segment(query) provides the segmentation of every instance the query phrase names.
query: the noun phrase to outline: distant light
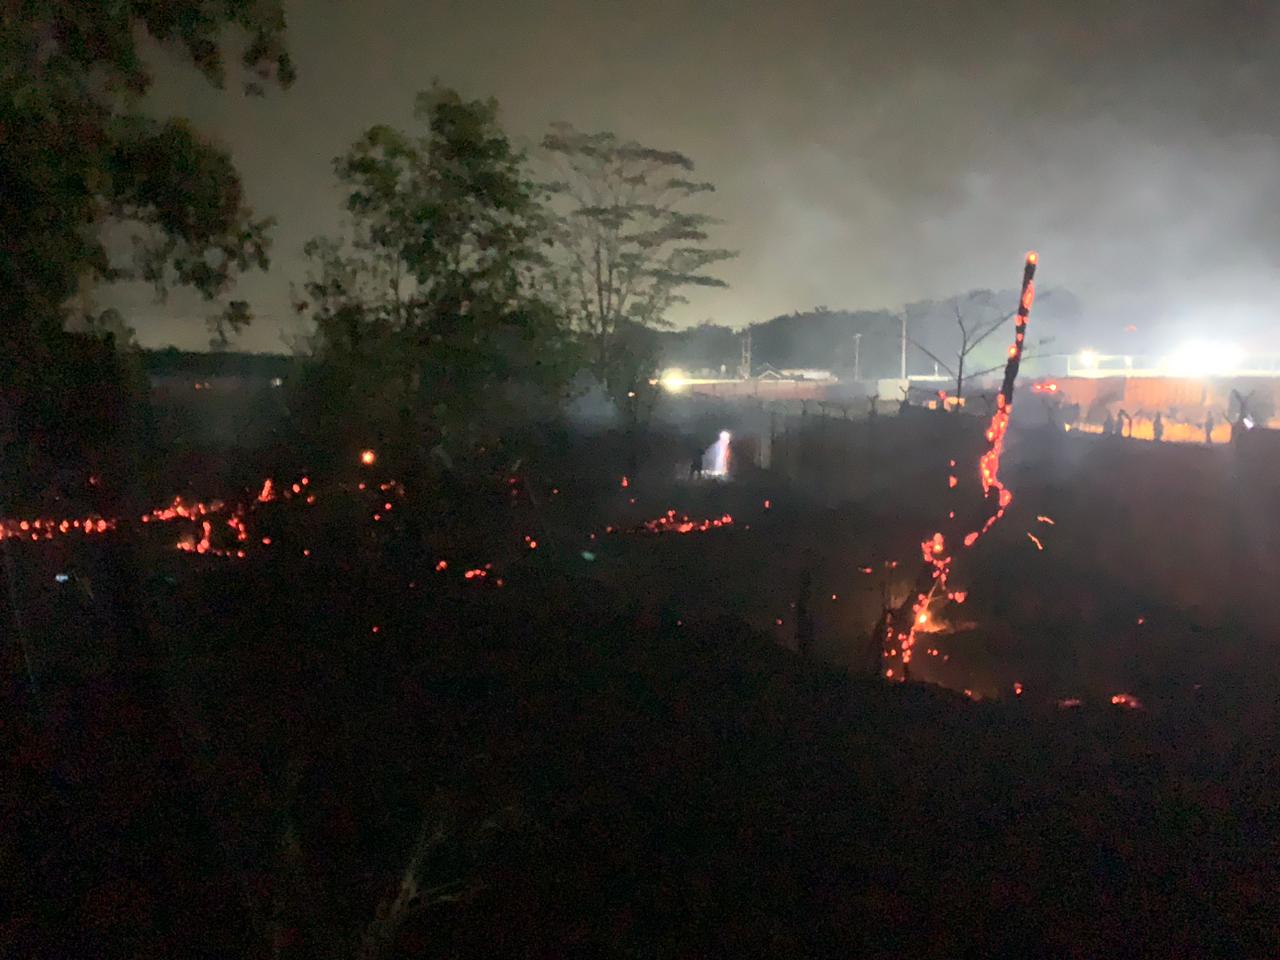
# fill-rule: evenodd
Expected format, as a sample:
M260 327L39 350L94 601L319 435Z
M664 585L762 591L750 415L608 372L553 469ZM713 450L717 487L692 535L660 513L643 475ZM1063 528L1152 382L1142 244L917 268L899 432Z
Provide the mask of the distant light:
M67 583L70 579L70 575L65 573L59 573L55 575L55 581L59 583Z
M375 452L371 449L365 449L360 454L360 462L366 466L372 466L376 461L377 457Z
M272 387L277 388L281 387L283 382L281 377L274 377L270 382Z
M1034 251L1029 251L1026 258L1027 263L1034 265L1038 262L1038 254Z
M1080 352L1078 356L1081 365L1089 369L1094 369L1098 366L1099 360L1099 354L1094 349L1085 349Z
M1234 344L1202 341L1194 341L1184 344L1164 359L1164 367L1169 372L1185 376L1195 377L1231 373L1239 369L1245 359L1245 351Z
M688 378L684 371L678 368L672 368L663 372L660 381L662 387L670 392L678 392L684 389L688 384Z
M588 551L582 551L580 555L585 560L589 562L596 560L596 555L592 552Z

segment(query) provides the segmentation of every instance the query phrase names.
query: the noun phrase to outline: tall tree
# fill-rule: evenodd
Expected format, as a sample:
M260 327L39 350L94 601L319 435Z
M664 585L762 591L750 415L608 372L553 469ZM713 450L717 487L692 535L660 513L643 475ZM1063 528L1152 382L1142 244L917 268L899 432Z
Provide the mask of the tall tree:
M725 282L706 272L708 268L735 255L732 251L708 246L712 217L687 209L693 199L714 189L712 184L691 179L694 162L681 152L649 148L607 132L584 133L567 124L555 124L542 143L557 166L559 179L552 185L562 215L559 222L564 257L559 275L560 293L574 321L590 342L593 365L615 392L629 392L635 384L613 382L627 377L635 364L615 356L627 346L616 335L623 320L653 327L670 326L666 314L674 304L686 302L682 292L691 287L725 287Z
M342 408L330 410L335 430L426 439L454 458L492 439L504 415L556 400L577 362L560 316L545 295L546 248L552 239L549 219L522 157L499 127L495 101L465 100L454 91L437 87L419 96L416 115L426 130L414 135L383 125L369 128L335 164L352 224L347 237L314 240L308 247L313 267L295 306L314 321L312 377L335 381L309 394L321 405L326 397L342 397Z

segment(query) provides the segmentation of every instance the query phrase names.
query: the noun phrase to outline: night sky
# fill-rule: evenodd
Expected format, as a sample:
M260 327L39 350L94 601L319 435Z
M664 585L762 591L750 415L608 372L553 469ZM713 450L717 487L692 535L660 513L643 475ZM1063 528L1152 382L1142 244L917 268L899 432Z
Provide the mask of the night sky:
M1083 301L1090 343L1062 344L1136 353L1193 334L1234 337L1240 344L1269 350L1280 280L1279 58L1280 4L1215 0L924 3L917 0L752 2L569 0L526 4L509 0L303 0L289 4L289 37L300 77L292 90L255 100L207 89L195 74L160 54L155 108L185 114L234 150L255 211L278 216L272 271L243 280L235 294L250 299L260 319L237 343L243 349L280 350L280 331L295 328L288 302L289 281L302 278L301 244L340 221L330 160L372 122L410 123L413 95L436 78L469 96L497 96L506 128L518 143L533 147L548 122L561 119L687 152L719 190L705 208L727 221L712 240L742 253L719 271L730 289L700 292L672 318L682 325L712 319L735 327L813 305L874 309L977 287L1012 287L1027 247L1040 250L1042 283L1070 287ZM132 292L122 295L144 343L202 346L205 305L183 296L158 307Z

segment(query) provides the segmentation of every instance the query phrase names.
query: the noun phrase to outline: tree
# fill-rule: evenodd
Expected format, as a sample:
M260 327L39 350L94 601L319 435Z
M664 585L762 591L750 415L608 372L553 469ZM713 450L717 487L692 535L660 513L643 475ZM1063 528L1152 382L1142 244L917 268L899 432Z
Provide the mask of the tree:
M680 152L649 148L607 132L585 133L563 123L554 125L542 142L558 168L559 180L551 186L560 204L559 235L563 251L557 288L569 314L590 345L592 364L615 396L634 391L634 382L616 382L618 365L613 362L618 331L625 320L651 327L670 326L666 314L673 305L687 301L681 292L690 287L725 287L725 283L705 270L736 255L731 251L707 246L709 228L715 221L709 216L684 209L690 200L715 188L709 183L692 180L693 161ZM621 370L635 365L622 363Z
M963 399L965 383L1004 368L1004 360L977 370L970 369L970 357L997 331L1003 328L1016 314L1016 308L1006 311L996 305L996 297L990 290L973 290L962 297L953 297L947 304L947 308L954 320L959 333L959 342L954 347L954 360L948 361L927 347L918 339L908 334L908 341L932 360L956 382L954 397ZM1048 343L1046 338L1036 342L1040 345ZM1024 360L1034 355L1024 354Z
M290 84L294 71L283 45L284 17L280 2L176 0L161 4L139 0L94 5L65 0L7 4L0 25L0 178L7 201L0 209L4 255L0 260L0 295L19 321L10 325L11 338L62 327L68 301L85 282L142 279L162 290L174 284L192 287L211 299L225 289L237 271L266 264L266 220L255 220L243 204L241 183L229 155L200 136L185 119L153 119L136 108L153 79L138 50L142 32L164 44L181 46L199 71L217 88L225 84L226 70L220 42L226 30L236 30L247 38L240 61L254 76L245 89L260 93L264 79ZM130 265L111 263L104 231L113 228L127 234L136 253Z
M34 0L4 3L0 24L0 291L6 317L0 328L0 445L10 447L3 469L20 460L34 465L50 453L37 450L38 436L65 428L60 366L80 350L74 338L88 336L125 345L128 327L119 315L95 312L88 294L94 284L133 279L151 283L160 294L173 285L192 287L212 301L225 291L238 271L266 266L268 220L255 219L244 205L242 187L231 158L181 118L157 119L140 111L139 102L153 81L138 46L144 34L164 45L180 47L209 82L221 88L227 76L220 40L231 31L245 39L239 62L252 73L246 89L259 93L265 80L289 84L294 72L283 46L284 17L279 0L174 0L164 3L134 0L87 4L76 0ZM247 322L246 305L236 304L213 324L218 331ZM82 322L81 334L64 333L69 318ZM0 480L11 486L21 479L9 474ZM134 256L113 256L121 246Z
M436 86L418 97L416 115L426 132L414 135L382 125L370 128L334 163L352 225L346 237L314 239L306 248L313 266L295 305L314 322L306 396L324 436L346 435L352 440L419 438L447 454L449 460L499 441L505 424L556 403L578 363L561 317L549 301L545 249L552 239L550 220L523 160L499 127L494 100L464 100L453 90Z

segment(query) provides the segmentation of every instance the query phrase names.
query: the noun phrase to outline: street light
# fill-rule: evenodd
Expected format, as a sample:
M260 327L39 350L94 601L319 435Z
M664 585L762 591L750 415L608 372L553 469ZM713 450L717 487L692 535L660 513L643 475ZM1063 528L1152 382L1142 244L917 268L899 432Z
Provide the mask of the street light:
M688 380L683 370L676 368L665 370L660 379L662 387L670 392L678 392L683 389L687 385Z

